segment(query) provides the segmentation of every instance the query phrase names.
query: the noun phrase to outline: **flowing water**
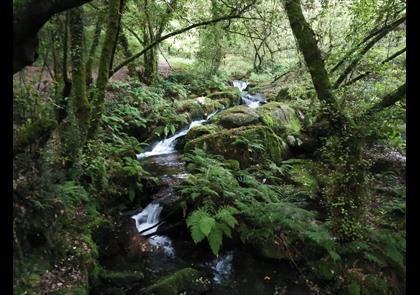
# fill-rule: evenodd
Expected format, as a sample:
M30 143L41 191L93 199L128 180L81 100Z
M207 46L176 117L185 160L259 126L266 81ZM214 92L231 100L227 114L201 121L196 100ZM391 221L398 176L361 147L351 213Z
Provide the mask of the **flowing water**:
M208 294L236 294L240 295L267 294L310 294L304 285L295 269L288 264L263 260L256 258L249 252L232 246L222 251L218 257L211 256L209 249L196 246L189 237L183 237L176 233L169 236L158 234L158 229L165 223L161 221L161 214L165 203L174 202L178 197L174 187L179 184L188 176L182 156L175 148L178 139L186 135L191 128L204 124L218 111L216 111L204 119L194 121L186 128L179 131L172 136L155 144L151 150L137 155L137 159L141 160L144 168L160 179L162 188L152 196L153 201L146 206L140 213L132 216L135 221L136 227L140 234L149 236L148 241L151 245L156 247L159 251L149 255L147 268L150 273L150 283L163 276L185 267L196 267L213 280L212 290ZM241 103L247 105L252 108L256 108L266 101L260 94L252 95L244 90L249 86L245 81L235 80L231 83L241 91Z
M238 88L241 92L241 103L246 105L251 108L257 108L262 104L266 102L265 98L260 94L257 94L259 93L253 95L246 91L244 90L248 87L248 83L244 81L238 80L232 80L231 82L234 87Z
M198 120L192 121L188 127L176 133L172 136L166 139L160 141L155 145L151 151L138 154L136 156L138 160L152 156L162 155L166 154L175 153L175 147L177 140L181 137L186 135L191 128L201 125L209 120L213 116L218 112L216 111L207 116L207 118Z

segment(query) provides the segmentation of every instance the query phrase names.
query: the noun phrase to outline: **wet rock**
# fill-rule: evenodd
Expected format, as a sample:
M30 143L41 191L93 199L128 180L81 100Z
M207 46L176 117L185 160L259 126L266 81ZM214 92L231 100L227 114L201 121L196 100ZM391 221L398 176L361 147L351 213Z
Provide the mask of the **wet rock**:
M177 295L182 292L186 292L186 294L202 294L210 289L210 281L201 276L200 272L195 269L191 268L184 268L172 274L161 279L156 283L148 287L144 293L145 294L168 295Z
M233 128L250 125L254 124L258 124L260 122L260 118L256 111L244 105L239 105L241 106L236 106L229 109L221 112L213 117L211 121L226 128Z

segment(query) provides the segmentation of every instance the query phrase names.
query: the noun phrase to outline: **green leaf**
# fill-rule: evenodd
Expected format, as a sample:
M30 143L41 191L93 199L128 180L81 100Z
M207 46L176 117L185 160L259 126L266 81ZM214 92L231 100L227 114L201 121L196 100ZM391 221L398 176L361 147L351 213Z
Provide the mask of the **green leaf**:
M172 134L175 134L176 130L176 129L174 125L170 125L170 129Z
M221 229L217 224L210 233L208 237L208 241L211 249L214 255L218 256L218 253L222 244L223 234L222 230Z
M190 227L191 235L192 238L196 244L202 241L205 237L205 236L200 229L198 225L194 225Z
M209 236L210 233L215 226L215 219L211 217L207 216L205 216L201 218L199 222L199 227L201 231L205 236Z

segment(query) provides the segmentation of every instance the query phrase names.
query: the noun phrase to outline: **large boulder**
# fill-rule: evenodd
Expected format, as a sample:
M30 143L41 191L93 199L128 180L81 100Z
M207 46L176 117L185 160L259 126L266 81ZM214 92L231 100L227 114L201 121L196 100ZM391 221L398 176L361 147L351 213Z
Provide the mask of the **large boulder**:
M254 124L258 124L260 121L260 117L255 110L248 107L244 105L239 105L223 111L213 117L211 121L226 128L235 128Z
M195 148L202 148L213 154L223 155L227 159L233 159L239 161L241 168L246 168L252 163L257 163L265 159L269 159L279 164L288 155L287 144L269 128L265 126L249 126L232 129L223 130L212 134L207 134L194 139L187 142L184 147L185 152L191 151Z
M273 129L279 136L298 135L301 129L301 124L299 119L294 109L288 105L284 103L276 102L269 102L256 109L256 111L261 118L263 124Z
M210 281L202 276L198 270L191 268L184 268L172 274L161 279L157 282L146 289L145 294L168 295L177 295L183 292L187 292L184 294L200 294L204 293L209 290L211 285Z

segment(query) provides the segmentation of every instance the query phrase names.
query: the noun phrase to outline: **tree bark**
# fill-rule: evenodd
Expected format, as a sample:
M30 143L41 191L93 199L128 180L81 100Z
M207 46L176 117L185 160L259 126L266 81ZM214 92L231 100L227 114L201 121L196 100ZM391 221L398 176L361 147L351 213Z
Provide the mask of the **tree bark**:
M72 68L72 93L71 97L73 110L78 121L79 129L85 137L86 133L84 132L88 127L90 116L90 105L87 97L86 74L83 40L84 27L83 22L83 9L79 7L71 10L69 14L70 20L69 19L70 42L70 56Z
M91 84L93 80L92 71L92 67L93 61L97 47L98 47L101 33L102 29L102 26L103 18L101 14L99 14L98 17L95 27L95 29L91 45L89 51L88 59L86 65L87 85Z
M333 94L332 89L322 56L317 44L314 33L310 26L307 22L302 12L300 0L285 0L285 8L292 30L310 73L318 98L322 102L330 106L335 110L337 109L336 100Z
M93 111L89 128L88 138L93 138L98 128L102 114L103 102L104 102L106 85L108 83L110 67L114 45L118 32L119 10L120 4L120 0L109 0L108 9L108 16L107 14L108 21L105 36L103 43L101 54L97 80L92 102L93 107Z
M55 14L91 1L92 0L63 0L59 1L51 0L24 0L20 1L14 1L13 10L14 8L13 31L13 73L16 73L26 66L32 64L37 59L38 55L37 51L38 47L38 38L37 33L48 20Z

